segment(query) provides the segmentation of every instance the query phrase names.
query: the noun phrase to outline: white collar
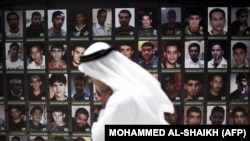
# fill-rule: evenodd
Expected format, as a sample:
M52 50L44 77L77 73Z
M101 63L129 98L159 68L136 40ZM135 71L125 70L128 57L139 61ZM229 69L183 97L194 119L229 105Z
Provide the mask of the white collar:
M80 28L78 28L76 24L75 28L77 31L81 31L85 26L85 24Z

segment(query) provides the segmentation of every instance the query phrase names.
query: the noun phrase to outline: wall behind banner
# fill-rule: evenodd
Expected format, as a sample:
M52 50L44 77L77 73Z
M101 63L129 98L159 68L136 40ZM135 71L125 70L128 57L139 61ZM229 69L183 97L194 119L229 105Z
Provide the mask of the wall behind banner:
M15 136L19 136L22 141L33 140L38 136L42 136L45 140L50 141L57 137L62 137L68 141L74 140L79 137L89 141L91 133L89 127L84 131L75 131L73 127L76 110L80 108L86 108L90 115L87 121L90 126L97 119L100 108L100 103L99 98L92 83L85 77L85 85L84 90L86 95L83 100L75 100L72 98L76 91L74 83L74 79L79 75L83 75L72 64L72 52L75 44L81 44L87 46L96 41L104 41L118 48L119 45L125 43L131 43L134 49L133 60L138 63L143 60L142 49L141 45L146 42L151 42L155 46L154 51L154 56L159 61L156 67L145 68L161 82L163 90L165 90L165 82L169 85L175 85L175 90L176 94L172 101L176 107L178 119L176 123L182 125L188 124L187 112L190 107L197 107L201 111L200 122L197 124L206 125L211 124L210 116L213 108L220 105L225 111L225 115L222 119L222 124L229 125L233 125L232 111L236 106L244 109L246 113L243 124L250 124L249 100L250 90L250 67L239 69L233 68L235 64L232 49L233 45L239 42L244 43L247 47L247 51L245 60L248 65L250 62L250 31L244 35L240 36L232 34L232 23L236 18L235 14L237 9L245 6L248 10L247 24L250 29L250 5L238 4L233 2L229 5L227 1L190 1L187 3L184 1L165 1L153 2L149 0L142 2L130 2L124 1L118 2L110 0L106 2L90 1L83 2L79 0L62 2L57 0L33 2L29 0L17 1L10 0L1 2L0 21L0 85L0 139L9 141ZM209 12L215 8L220 8L224 10L226 14L224 31L228 34L218 36L207 33L211 30L209 16ZM164 45L172 41L178 42L180 51L180 57L176 60L180 67L170 68L165 68ZM219 42L224 44L224 52L223 56L227 61L223 68L209 68L208 62L211 58L211 42ZM49 84L51 76L55 74L63 74L66 79L66 83L64 92L65 100L52 100L53 95L53 90ZM135 27L135 31L130 32L125 35L118 35L115 31L116 27L120 26L118 14L121 9L129 10L131 13L130 25ZM45 61L45 65L38 69L31 69L27 67L32 61L29 50L30 44L41 44ZM188 18L187 14L194 9L199 11L201 18L200 25L204 29L195 35L190 35L185 32L185 29L188 24ZM109 29L109 33L103 36L98 36L94 35L92 28L97 21L97 11L102 8L107 10L107 17L106 22ZM53 26L52 21L52 13L58 10L62 11L65 16L62 28L66 34L61 36L48 36L49 28ZM56 43L60 43L65 52L63 58L66 63L65 67L59 68L50 68L48 65L52 58L51 47ZM189 60L188 46L192 43L196 43L200 45L199 59L205 63L199 68L191 68L185 65L185 60ZM42 24L45 31L37 36L28 36L27 29L31 22L31 14L36 11L40 12ZM236 81L236 76L240 73L244 74L246 82L245 97L241 100L230 100L230 94L237 88ZM8 37L7 33L10 27L7 21L7 14L12 11L18 12L19 18L18 25L23 34L16 35L15 37ZM62 131L53 131L51 125L54 121L52 114L55 108L58 108L65 112L64 120L67 124ZM155 30L154 34L145 36L140 35L138 31L142 24L141 16L145 13L149 13L152 18L151 26ZM79 11L84 12L86 21L86 29L81 36L74 36L72 31L76 24L75 15ZM184 100L188 97L186 93L187 88L186 81L190 78L192 79L198 77L200 82L198 92L198 96L191 100ZM43 110L40 121L44 127L36 131L31 130L31 122L28 120L34 120L30 112L32 107L40 106ZM32 91L32 87L31 79L33 75L41 77L41 87L45 95L36 101L31 99ZM168 21L166 13L172 9L176 10L176 22L179 22L180 30L173 30L163 31L162 25ZM217 100L209 100L210 84L210 80L213 75L218 75L223 80L214 82L216 86L220 85L220 91L221 97ZM24 126L16 130L11 126L11 110L14 106L18 106L21 112L20 115L25 124ZM11 65L8 61L11 52L10 45L16 42L20 47L17 54L18 58L22 61L17 64L18 68L12 69L7 67ZM20 89L19 94L21 95L19 99L11 99L12 89L18 89L18 85ZM15 80L21 80L19 85L11 83ZM164 34L176 32L176 34ZM22 125L16 124L17 127Z

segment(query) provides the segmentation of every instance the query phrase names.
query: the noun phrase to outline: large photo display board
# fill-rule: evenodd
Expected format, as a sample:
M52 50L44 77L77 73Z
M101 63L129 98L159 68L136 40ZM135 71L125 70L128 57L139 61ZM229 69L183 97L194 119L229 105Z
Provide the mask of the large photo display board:
M204 7L163 5L159 8L155 6L137 6L123 7L104 7L40 9L4 10L0 11L0 85L0 141L12 141L16 139L22 141L50 141L54 140L75 141L90 140L92 123L97 120L101 109L100 94L89 78L79 71L80 57L92 42L103 41L113 46L121 53L151 73L159 82L163 90L173 103L175 107L175 113L163 113L169 123L175 125L250 125L250 119L250 7L202 6Z

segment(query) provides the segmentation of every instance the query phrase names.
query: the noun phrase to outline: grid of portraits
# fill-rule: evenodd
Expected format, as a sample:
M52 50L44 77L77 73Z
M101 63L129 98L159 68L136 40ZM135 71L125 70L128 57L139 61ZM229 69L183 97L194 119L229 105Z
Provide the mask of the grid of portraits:
M141 7L106 8L66 9L49 9L1 11L1 31L0 58L0 79L1 83L0 88L0 139L12 140L12 138L20 138L20 141L31 140L37 140L41 138L45 141L60 139L68 141L90 141L91 129L92 124L97 120L101 107L100 96L99 92L90 79L79 71L80 57L91 43L99 41L107 42L127 57L145 69L160 82L162 89L173 102L175 107L175 114L164 113L166 119L170 124L189 125L202 125L249 124L250 69L250 7L199 7L163 6L159 9L151 6L145 8Z

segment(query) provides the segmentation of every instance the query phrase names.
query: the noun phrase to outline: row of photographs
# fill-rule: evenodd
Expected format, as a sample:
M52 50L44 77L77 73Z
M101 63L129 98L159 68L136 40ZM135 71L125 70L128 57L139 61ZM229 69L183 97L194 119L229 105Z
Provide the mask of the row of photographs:
M194 35L202 36L205 35L225 36L229 35L236 36L250 36L250 26L249 28L250 19L248 16L250 13L249 7L200 7L196 6L194 7L161 7L160 10L156 8L109 8L77 9L70 9L28 10L6 11L2 11L1 18L2 29L5 37L8 38L24 37L28 38L45 37L45 36L52 37L80 37L103 36L158 36L156 35L167 36Z
M3 125L1 126L1 130L6 131L16 132L20 131L25 132L63 132L84 133L88 136L90 132L91 124L92 120L96 121L97 115L99 111L100 107L96 106L96 109L91 110L90 105L80 106L72 106L70 110L67 105L46 106L44 105L29 105L27 112L25 105L8 105L8 109L6 113L3 105L0 105L1 109L1 114L3 118ZM92 114L94 114L93 116L92 118Z
M62 104L77 103L89 104L94 101L100 101L100 97L98 91L89 79L82 74L72 74L70 75L61 73L45 74L37 74L18 75L16 74L7 74L5 84L1 86L1 90L0 101L8 102L8 104L17 103L28 103L32 104L44 102L52 105L60 103ZM210 73L206 74L202 73L187 73L183 75L180 73L164 73L159 76L156 72L151 74L160 81L162 89L163 89L168 97L173 101L182 101L187 102L191 101L206 102L218 102L227 101L240 103L249 101L250 89L250 73L244 73L240 72L238 73ZM0 75L2 82L3 80L3 75Z
M48 133L72 133L72 135L82 135L89 136L93 122L95 122L99 115L100 107L96 106L92 109L88 106L73 106L69 107L65 105L59 105L47 107L43 105L30 105L26 111L25 105L17 106L12 105L7 107L8 109L6 113L3 105L0 105L1 119L1 131L10 131L10 134L15 134L16 132L20 132L24 133L28 132L35 133L41 132ZM245 125L249 124L249 105L232 105L228 107L225 105L210 105L206 106L198 105L188 105L183 107L182 109L180 105L175 105L175 113L172 114L168 113L164 113L165 120L169 122L172 125L238 125Z
M218 40L211 40L207 41L203 40L189 40L184 42L177 40L163 40L159 43L158 40L145 40L143 41L117 41L112 45L112 42L106 42L108 43L113 46L119 51L133 61L134 61L146 69L161 69L165 71L169 69L179 69L183 68L188 69L193 69L204 70L205 68L210 69L218 69L222 68L225 69L229 68L234 69L249 70L250 56L250 40L234 40L230 41ZM54 70L77 70L80 63L80 57L91 43L86 41L78 42L70 42L69 46L67 42L57 41L44 42L7 42L1 46L0 68L1 69L5 68L8 70L47 70L45 69Z

